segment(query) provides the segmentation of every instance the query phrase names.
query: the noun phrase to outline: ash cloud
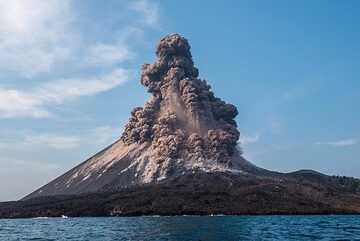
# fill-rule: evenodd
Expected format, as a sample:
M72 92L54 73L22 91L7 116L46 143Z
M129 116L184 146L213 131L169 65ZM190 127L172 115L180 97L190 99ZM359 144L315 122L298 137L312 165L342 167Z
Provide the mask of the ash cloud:
M142 107L136 107L131 113L131 117L121 138L126 145L147 143L153 150L159 162L170 162L175 159L184 158L193 158L200 162L204 160L212 160L222 164L229 164L237 144L240 135L237 129L237 125L234 119L238 114L237 108L233 105L226 103L215 96L207 82L198 78L198 69L194 67L194 64L187 39L177 34L166 36L160 40L155 53L158 59L155 63L142 65L141 84L147 87L148 92L154 97Z

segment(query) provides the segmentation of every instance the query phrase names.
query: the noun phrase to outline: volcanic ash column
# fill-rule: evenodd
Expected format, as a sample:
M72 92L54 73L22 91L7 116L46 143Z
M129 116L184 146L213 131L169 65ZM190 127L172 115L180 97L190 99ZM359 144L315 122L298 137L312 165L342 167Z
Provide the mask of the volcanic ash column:
M226 103L219 98L215 97L206 81L198 78L198 69L194 67L194 64L187 39L177 34L173 34L162 38L157 46L156 53L158 60L153 64L146 64L142 66L141 84L147 87L148 92L152 94L152 99L142 107L136 107L131 113L131 117L121 138L125 146L146 146L141 155L143 163L145 158L147 163L137 164L138 168L142 166L147 170L149 178L160 177L165 178L175 166L189 167L196 166L203 166L210 163L229 168L231 167L231 158L236 150L239 133L234 119L238 114L237 108L233 105Z

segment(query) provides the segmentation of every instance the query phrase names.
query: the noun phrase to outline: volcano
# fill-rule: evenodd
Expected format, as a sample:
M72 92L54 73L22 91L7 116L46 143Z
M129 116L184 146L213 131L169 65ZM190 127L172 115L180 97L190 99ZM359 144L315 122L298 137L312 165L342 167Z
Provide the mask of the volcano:
M243 157L239 145L240 134L235 119L238 114L237 108L215 96L207 82L198 77L199 71L194 65L188 40L177 34L172 34L161 39L155 51L157 58L155 63L142 65L141 83L151 95L151 99L142 107L134 107L129 121L119 140L54 180L25 197L21 201L0 204L0 217L55 216L59 215L78 216L94 215L98 216L161 214L167 215L178 214L253 214L284 213L360 213L360 194L358 189L353 189L337 179L311 170L304 170L286 174L266 170L252 164Z
M209 171L248 172L253 169L259 169L245 160L241 155L237 147L240 134L234 119L238 114L238 110L234 105L226 103L214 95L209 84L204 80L198 79L198 69L194 67L194 64L187 39L177 34L172 34L161 39L156 50L157 61L153 64L146 64L142 66L141 83L153 97L143 107L135 107L131 113L131 117L119 141L116 142L78 166L26 197L25 199L41 196L75 194L105 190L114 190L135 185L150 183L156 183L174 178L189 171Z

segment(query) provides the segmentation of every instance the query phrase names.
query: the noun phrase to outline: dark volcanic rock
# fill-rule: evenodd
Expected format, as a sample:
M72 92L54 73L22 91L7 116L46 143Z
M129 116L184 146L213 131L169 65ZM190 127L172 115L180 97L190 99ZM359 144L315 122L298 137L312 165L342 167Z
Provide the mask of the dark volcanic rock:
M301 180L298 175L285 174L280 178L261 177L250 175L239 175L231 173L213 172L197 172L181 175L174 179L160 183L129 187L110 192L101 192L70 196L60 196L40 197L24 201L0 203L0 218L12 218L50 216L59 217L63 215L72 217L85 216L126 216L149 215L199 215L222 214L233 215L256 214L360 214L360 197L359 192L353 192L342 187L334 182L332 178L328 176L328 183L313 181L318 179L317 174L305 174L314 175L311 181Z

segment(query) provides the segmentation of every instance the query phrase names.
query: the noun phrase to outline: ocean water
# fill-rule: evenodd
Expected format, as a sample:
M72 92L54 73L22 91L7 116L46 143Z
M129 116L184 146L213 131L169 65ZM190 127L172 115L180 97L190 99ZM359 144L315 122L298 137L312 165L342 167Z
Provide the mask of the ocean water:
M48 218L26 219L0 219L0 240L10 241L15 240L360 240L360 216L343 216L332 215L328 216L201 216L153 217L119 217L97 218Z

